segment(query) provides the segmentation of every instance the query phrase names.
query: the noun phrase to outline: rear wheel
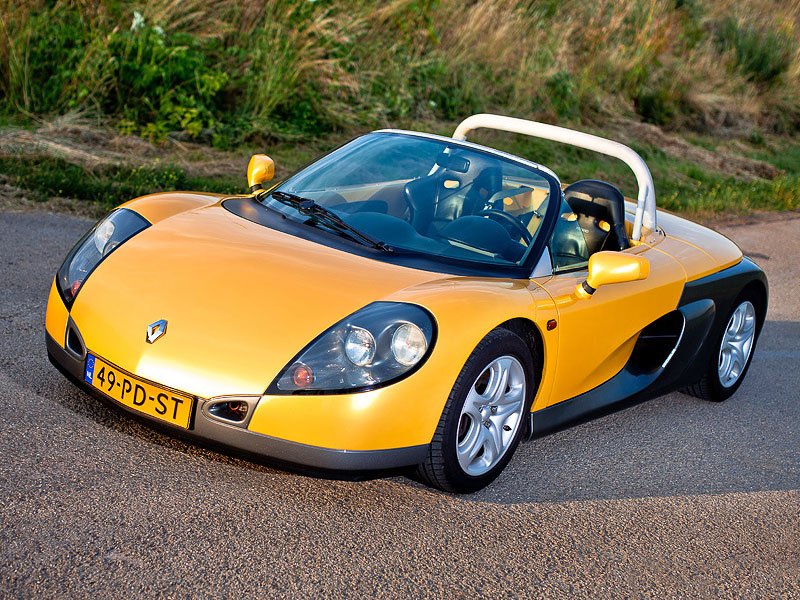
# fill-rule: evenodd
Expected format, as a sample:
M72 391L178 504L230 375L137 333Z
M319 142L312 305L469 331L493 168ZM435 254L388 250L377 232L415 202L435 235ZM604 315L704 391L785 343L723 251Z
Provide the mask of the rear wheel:
M431 485L450 492L465 493L476 491L491 483L502 471L510 460L527 426L527 420L535 390L534 371L534 360L528 347L518 335L503 329L497 329L487 335L469 357L452 390L435 433L425 462L417 468L421 479Z
M754 299L749 296L743 296L738 299L728 317L725 328L717 337L717 342L706 371L700 380L681 391L700 398L713 401L724 401L735 393L743 381L749 368L756 341L756 336L760 323Z

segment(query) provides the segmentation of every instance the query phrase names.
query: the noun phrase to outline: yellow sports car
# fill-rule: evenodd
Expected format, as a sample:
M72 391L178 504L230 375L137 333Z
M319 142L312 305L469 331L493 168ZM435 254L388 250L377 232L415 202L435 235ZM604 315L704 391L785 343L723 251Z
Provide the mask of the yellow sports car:
M264 154L252 157L248 171L250 195L227 197L193 191L156 194L129 201L101 220L71 249L53 282L46 315L46 345L52 364L87 390L171 431L276 460L327 470L368 471L410 466L424 482L451 492L472 492L489 484L507 465L520 441L624 399L651 397L675 389L720 402L735 392L745 377L766 314L768 293L765 274L727 238L656 208L652 178L644 161L629 147L592 135L509 117L478 114L463 121L451 138L407 131L383 130L358 137L281 182L271 184L275 165ZM563 186L554 172L532 161L465 141L477 127L515 132L589 149L625 160L637 177L638 199L629 201L610 183L588 179Z

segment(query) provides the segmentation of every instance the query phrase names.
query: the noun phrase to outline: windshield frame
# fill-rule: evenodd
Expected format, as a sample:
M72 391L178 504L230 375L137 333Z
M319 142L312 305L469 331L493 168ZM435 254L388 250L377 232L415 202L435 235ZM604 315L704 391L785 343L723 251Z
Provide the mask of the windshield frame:
M528 279L546 246L559 211L554 206L560 202L562 192L559 178L549 169L532 161L474 143L426 133L390 129L375 131L353 138L331 150L284 179L277 181L258 195L264 200L274 191L278 191L297 176L322 161L341 148L361 138L379 135L428 139L456 147L460 147L496 158L500 158L533 171L549 184L550 200L535 237L524 259L516 265L466 259L426 253L412 250L388 253L361 245L333 232L308 226L303 221L288 217L284 211L264 202L255 202L264 210L280 216L276 219L266 217L263 212L242 207L244 199L238 198L223 201L223 206L228 210L244 218L283 232L350 253L413 268L448 274L500 278Z

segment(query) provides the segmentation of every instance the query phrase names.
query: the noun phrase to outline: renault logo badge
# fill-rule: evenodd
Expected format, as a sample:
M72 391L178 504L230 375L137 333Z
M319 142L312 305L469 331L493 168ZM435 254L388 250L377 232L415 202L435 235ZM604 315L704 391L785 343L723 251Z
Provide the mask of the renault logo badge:
M162 319L155 322L151 324L147 327L146 339L147 343L153 344L157 340L161 337L166 334L167 328L167 321Z

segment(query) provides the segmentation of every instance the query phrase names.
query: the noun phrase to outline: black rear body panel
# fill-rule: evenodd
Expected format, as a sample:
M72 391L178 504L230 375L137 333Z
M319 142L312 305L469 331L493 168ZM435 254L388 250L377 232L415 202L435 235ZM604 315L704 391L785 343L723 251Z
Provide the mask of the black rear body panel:
M728 315L737 299L746 288L753 286L755 293L764 300L757 308L759 321L756 337L757 342L766 313L768 297L767 279L763 271L745 256L738 264L703 278L687 283L676 311L683 319L684 326L677 337L677 345L664 363L643 368L640 356L643 350L642 339L638 341L628 362L619 373L603 384L578 396L532 413L532 435L541 435L557 429L573 421L606 411L612 404L616 410L664 394L696 382L706 370Z

